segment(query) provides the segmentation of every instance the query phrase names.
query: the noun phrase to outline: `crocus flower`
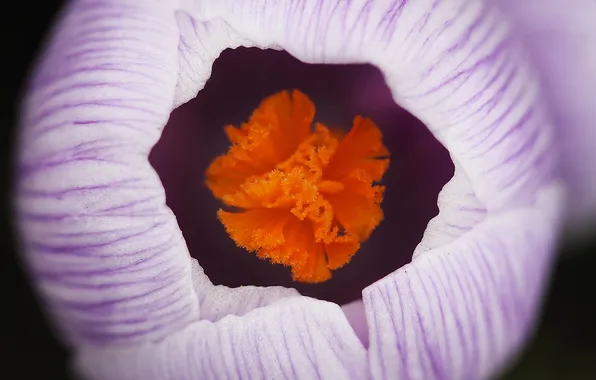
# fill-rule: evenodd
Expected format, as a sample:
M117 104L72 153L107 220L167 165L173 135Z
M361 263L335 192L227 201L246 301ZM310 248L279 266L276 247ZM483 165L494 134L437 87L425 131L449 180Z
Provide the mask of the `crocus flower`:
M519 12L514 3L502 1L435 0L347 2L337 1L139 1L77 0L68 5L33 77L24 106L18 161L17 207L24 255L43 299L64 340L72 346L77 370L85 379L287 379L478 379L496 375L518 351L532 329L562 224L565 189L569 191L572 209L585 210L592 200L585 189L594 176L572 148L579 141L594 142L594 109L572 94L590 95L582 87L561 92L561 72L580 78L579 67L557 59L559 47L575 58L566 38L588 39L586 26L574 36L576 15L593 12L596 4L585 1L568 2L578 14L555 12ZM173 212L165 204L165 191L148 158L173 110L195 97L206 85L214 61L224 49L237 46L283 49L304 62L334 64L369 63L381 69L394 101L422 121L448 151L455 166L455 174L438 196L439 213L429 224L409 263L363 289L361 299L344 305L303 296L290 288L245 286L230 288L212 283L196 260L192 260ZM398 230L383 250L393 250L400 240ZM542 30L556 33L543 46ZM523 20L543 16L525 29ZM567 26L548 29L560 19ZM383 140L388 146L393 139L387 132ZM584 86L592 77L573 84Z

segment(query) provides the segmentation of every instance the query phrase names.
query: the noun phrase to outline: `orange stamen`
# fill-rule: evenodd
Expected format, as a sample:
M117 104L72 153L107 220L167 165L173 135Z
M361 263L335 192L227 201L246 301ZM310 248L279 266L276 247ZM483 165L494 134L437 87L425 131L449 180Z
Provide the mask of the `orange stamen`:
M225 131L231 143L228 153L215 159L206 171L207 185L214 195L226 204L241 210L236 212L218 210L218 218L237 245L256 253L258 257L291 267L294 281L314 283L325 281L331 277L331 271L339 268L346 264L384 218L380 206L383 196L384 187L378 185L389 164L389 152L382 142L382 136L377 126L369 119L357 116L349 133L342 135L319 123L312 129L315 107L308 97L295 89L291 94L285 91L266 98L253 113L249 121L238 128L226 126Z

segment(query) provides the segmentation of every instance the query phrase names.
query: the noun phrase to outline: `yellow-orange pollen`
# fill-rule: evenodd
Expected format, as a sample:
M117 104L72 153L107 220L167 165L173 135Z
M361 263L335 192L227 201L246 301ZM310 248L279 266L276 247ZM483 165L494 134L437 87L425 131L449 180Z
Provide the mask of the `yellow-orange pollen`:
M329 280L332 271L346 264L384 218L380 205L385 187L378 185L389 164L389 152L383 144L380 129L369 119L356 116L349 134L333 131L318 122L312 129L315 106L305 94L295 90L291 93L284 91L266 98L253 113L249 121L240 127L226 126L225 131L231 145L227 154L217 157L206 170L207 186L225 205L239 209L234 213L219 209L217 216L237 245L256 253L258 257L291 267L294 281L314 283Z

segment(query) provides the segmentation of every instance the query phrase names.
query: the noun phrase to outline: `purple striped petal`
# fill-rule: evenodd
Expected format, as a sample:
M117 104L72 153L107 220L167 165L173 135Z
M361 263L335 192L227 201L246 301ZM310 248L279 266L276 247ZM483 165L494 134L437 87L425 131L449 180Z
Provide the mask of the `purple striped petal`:
M26 257L38 285L67 340L75 344L129 344L160 339L200 319L214 321L228 314L240 315L280 298L297 295L293 289L244 287L233 291L212 285L200 270L191 271L191 260L173 214L166 206L163 187L147 159L148 153L158 139L171 111L175 96L184 97L184 75L193 71L188 67L178 71L178 60L192 59L178 42L180 37L174 8L164 5L149 7L135 3L79 2L70 6L32 81L24 108L19 163L18 210ZM204 82L208 77L208 69L194 74Z
M190 260L174 217L165 205L164 190L146 158L169 116L176 83L178 30L174 21L174 9L166 3L152 7L140 6L134 3L78 2L70 4L32 80L24 107L19 166L18 207L26 257L46 302L68 341L77 345L84 344L130 343L162 338L198 319L198 302L191 286Z
M530 0L526 1L506 0L493 0L514 18L520 34L526 41L535 63L544 77L545 88L548 92L558 127L558 137L560 141L563 174L569 187L568 206L567 212L573 229L579 229L587 222L596 220L596 162L593 158L596 147L596 114L594 89L596 85L596 27L594 21L596 14L596 3L592 0L575 0L565 2L564 6L558 0ZM583 228L588 234L594 229Z
M77 362L79 371L91 379L146 380L185 379L366 379L368 369L365 349L359 341L337 305L304 297L297 297L290 300L282 300L265 308L258 308L242 317L228 316L215 323L204 321L192 324L156 344L148 344L136 347L103 349L90 348L81 351Z
M460 238L425 253L406 266L364 290L364 306L369 326L370 340L369 360L374 379L478 379L491 378L517 353L525 338L531 333L545 280L549 273L559 213L558 188L543 189L534 204L488 217Z
M76 346L78 371L91 379L347 378L476 379L492 375L513 355L529 332L552 255L560 215L561 190L554 174L557 155L552 128L534 71L500 12L483 2L471 0L435 1L382 1L359 3L309 0L286 2L247 0L183 2L184 12L179 13L171 3L129 1L73 1L49 46L33 81L25 107L19 160L18 207L25 254L36 282L65 337ZM159 181L146 159L173 108L193 97L205 85L212 62L226 46L250 45L266 48L283 48L305 62L340 63L369 62L381 68L397 102L422 120L451 153L458 172L439 197L440 213L430 224L412 263L363 290L363 301L345 307L300 296L288 289L247 287L235 289L214 286L190 258Z

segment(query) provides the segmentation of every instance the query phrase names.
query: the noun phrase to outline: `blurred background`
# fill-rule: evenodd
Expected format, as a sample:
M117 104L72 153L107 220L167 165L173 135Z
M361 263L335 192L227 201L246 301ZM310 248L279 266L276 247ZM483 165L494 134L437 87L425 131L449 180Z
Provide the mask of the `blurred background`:
M16 253L16 244L11 223L10 178L10 165L20 91L27 72L60 5L60 1L45 1L35 5L25 2L14 4L15 8L3 12L3 21L0 27L0 41L2 49L0 93L2 102L0 150L2 166L0 249L2 260L0 281L2 326L0 332L0 373L7 371L0 378L31 379L42 376L46 379L67 379L67 351L53 334L41 310L37 299L27 282ZM596 232L594 237L582 243L568 239L562 243L560 259L555 270L536 334L522 355L501 379L506 380L529 379L596 379L596 252Z

